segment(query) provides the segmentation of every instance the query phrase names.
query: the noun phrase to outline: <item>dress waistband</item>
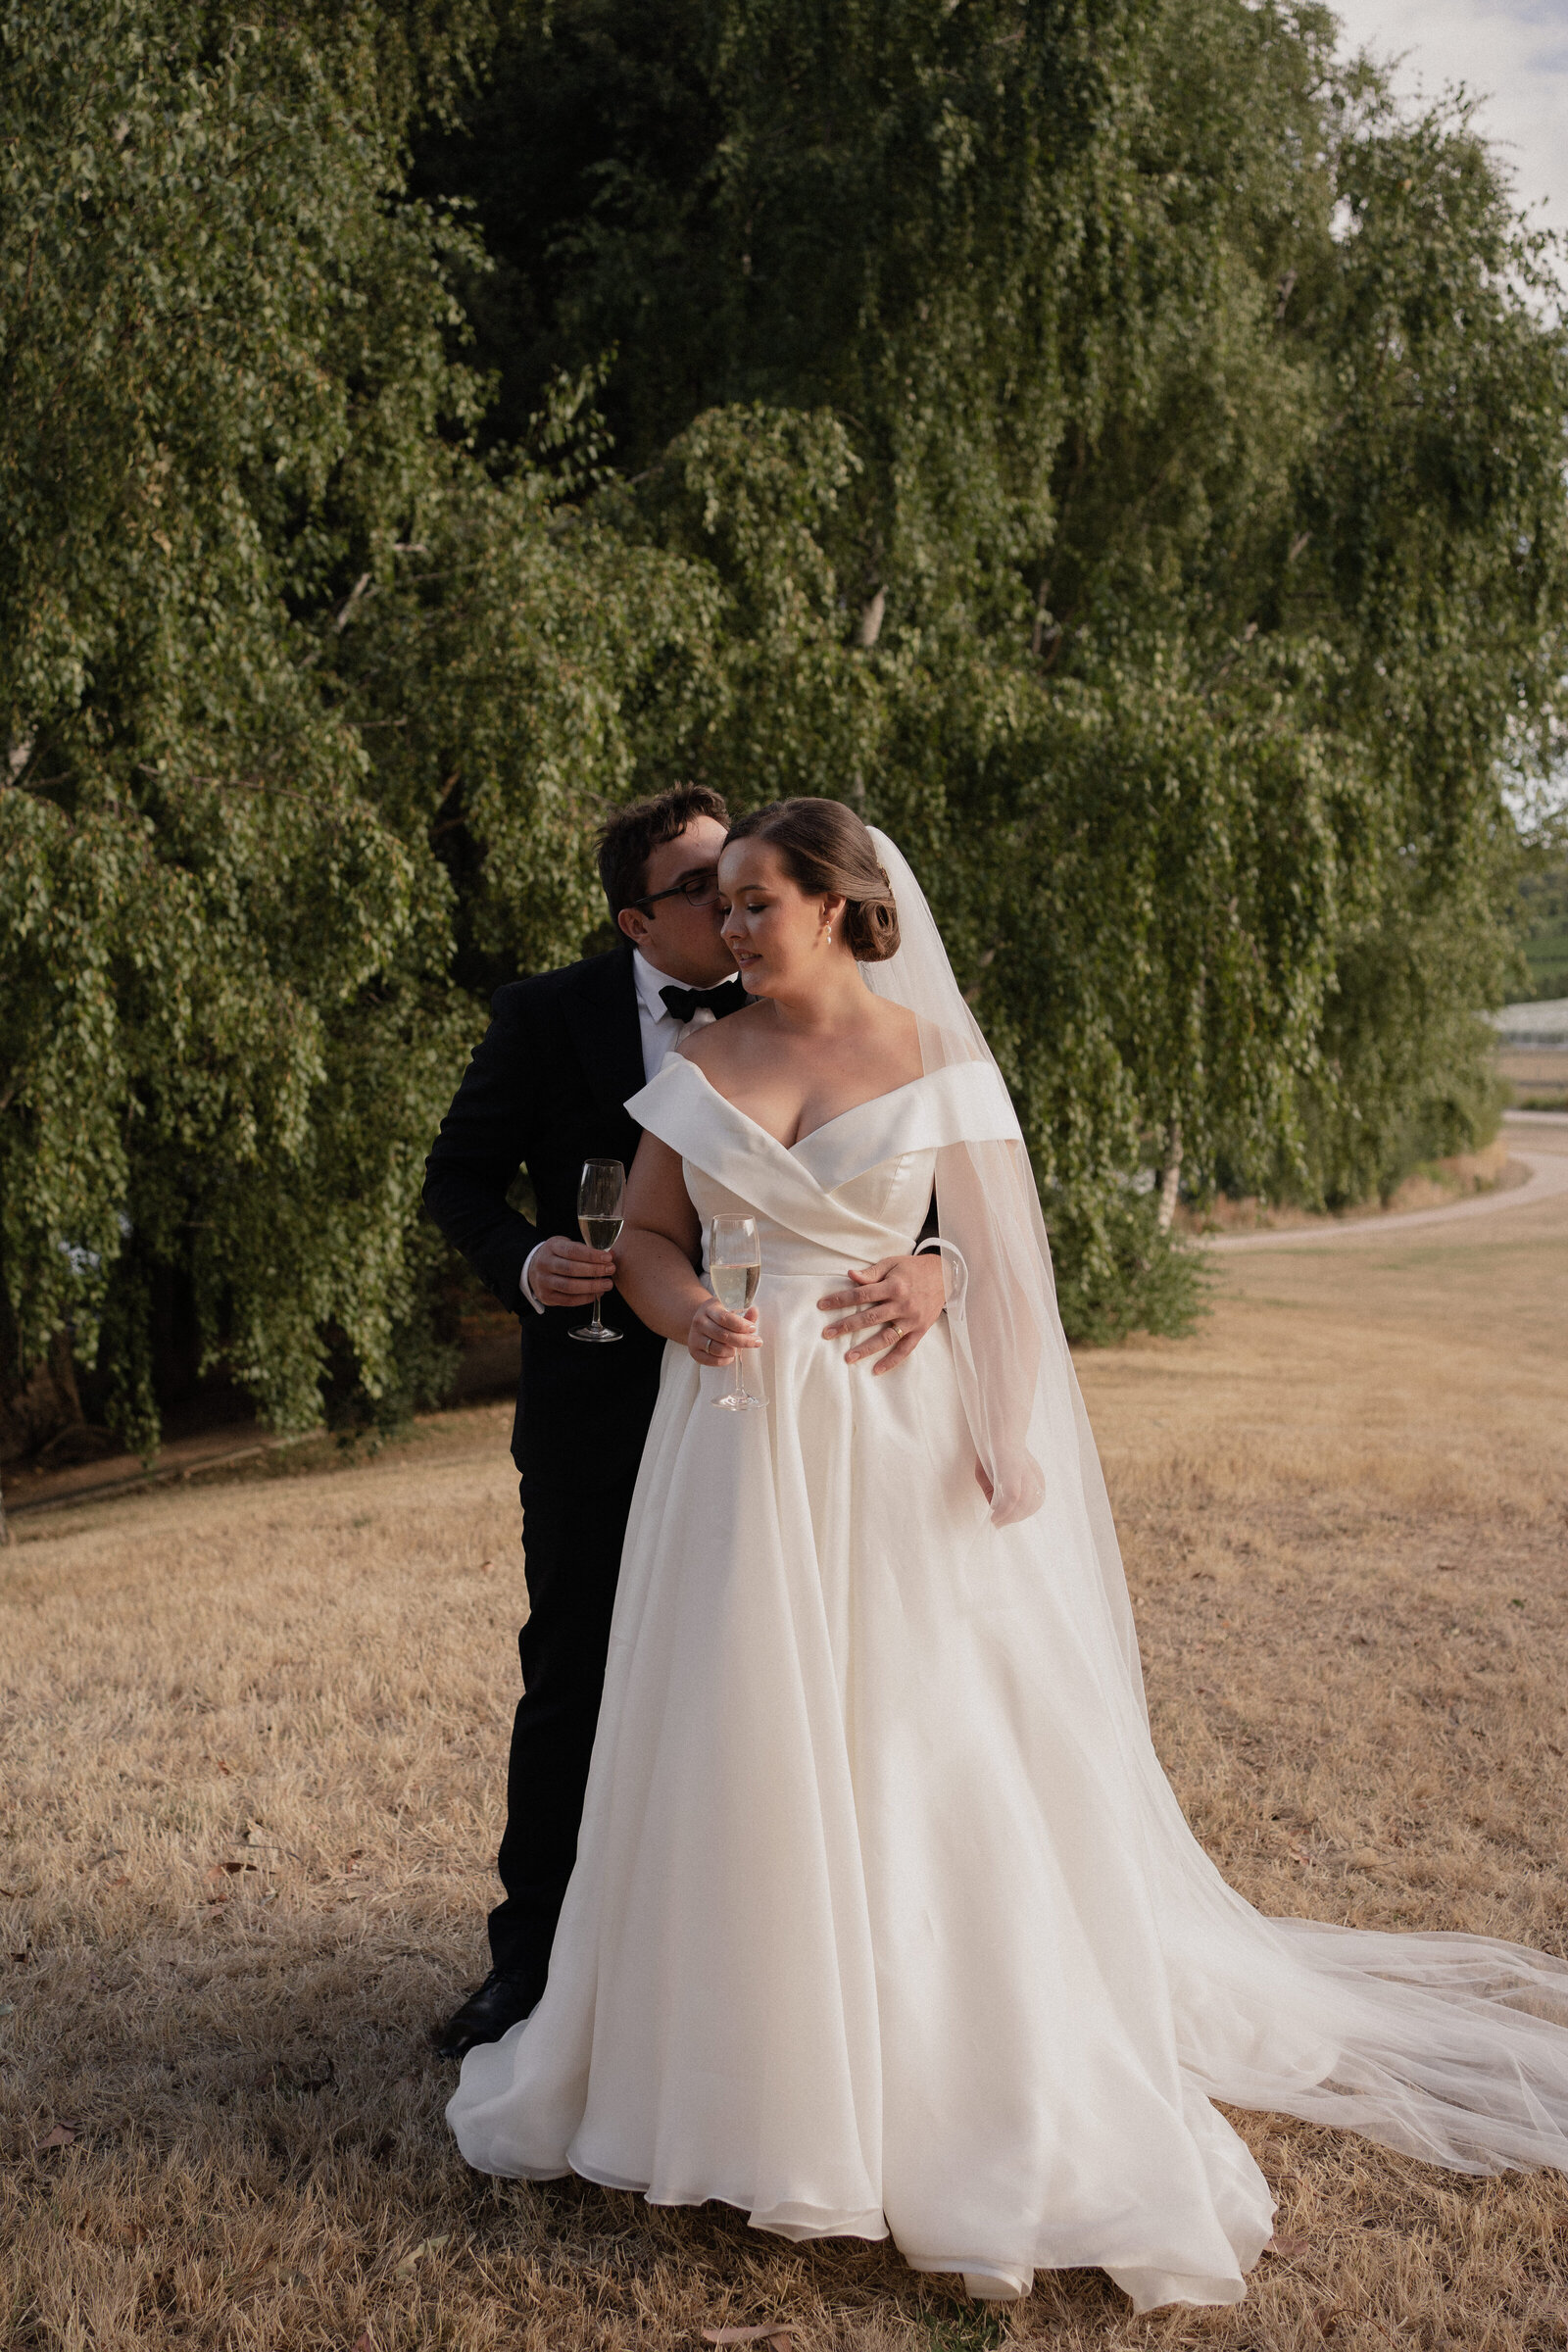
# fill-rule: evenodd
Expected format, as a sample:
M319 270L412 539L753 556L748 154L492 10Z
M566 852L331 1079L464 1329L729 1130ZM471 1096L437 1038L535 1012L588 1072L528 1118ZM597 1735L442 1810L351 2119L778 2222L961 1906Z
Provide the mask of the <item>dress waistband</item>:
M842 1254L830 1254L820 1244L772 1230L761 1235L761 1279L764 1284L772 1280L842 1279L850 1267L861 1268L877 1260L849 1247ZM891 1256L912 1250L914 1240L889 1235L885 1248L876 1256ZM707 1272L706 1249L703 1271Z

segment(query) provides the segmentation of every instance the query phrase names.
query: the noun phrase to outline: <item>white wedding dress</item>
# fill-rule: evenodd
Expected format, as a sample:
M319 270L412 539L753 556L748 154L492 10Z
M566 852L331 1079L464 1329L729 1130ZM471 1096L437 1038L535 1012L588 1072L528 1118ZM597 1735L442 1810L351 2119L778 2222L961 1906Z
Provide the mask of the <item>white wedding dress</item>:
M448 2114L465 2157L481 2171L528 2178L576 2173L670 2204L721 2198L786 2237L888 2234L916 2269L962 2273L981 2295L1026 2292L1035 2266L1102 2266L1139 2307L1235 2301L1272 2228L1268 2184L1214 2099L1339 2123L1449 2165L1568 2164L1568 1969L1536 1953L1465 1936L1386 1936L1258 1916L1224 1884L1190 1835L1152 1750L1118 1589L1105 1563L1108 1520L1069 1370L1046 1366L1031 1440L1046 1468L1044 1502L997 1526L974 1481L978 1407L966 1406L961 1263L952 1311L892 1376L846 1368L815 1302L846 1269L911 1248L945 1153L1017 1141L1007 1091L987 1058L929 1056L926 1076L839 1116L787 1150L677 1056L628 1107L677 1152L698 1214L754 1213L761 1226L762 1412L710 1410L730 1371L702 1371L672 1343L632 1505L579 1849L539 2008L499 2042L470 2051Z

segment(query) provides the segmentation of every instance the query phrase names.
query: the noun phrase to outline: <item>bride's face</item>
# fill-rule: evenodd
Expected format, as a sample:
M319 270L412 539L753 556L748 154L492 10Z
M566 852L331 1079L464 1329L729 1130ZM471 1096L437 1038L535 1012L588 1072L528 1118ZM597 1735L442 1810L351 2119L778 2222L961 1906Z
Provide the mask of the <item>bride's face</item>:
M765 841L750 837L727 847L719 858L717 873L722 936L749 995L769 997L793 995L839 961L843 955L843 897L807 894L790 876L778 852Z

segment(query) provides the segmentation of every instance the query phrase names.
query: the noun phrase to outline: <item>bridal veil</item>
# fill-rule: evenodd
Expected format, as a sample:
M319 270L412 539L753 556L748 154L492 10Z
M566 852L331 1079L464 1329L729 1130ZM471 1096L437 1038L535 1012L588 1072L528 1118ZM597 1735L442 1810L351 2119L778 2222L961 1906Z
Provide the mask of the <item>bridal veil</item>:
M1034 1574L1077 1579L1074 1613L1090 1637L1130 1799L1122 1834L1143 1856L1161 1924L1184 2071L1194 2091L1245 2108L1282 2112L1346 2130L1454 2170L1483 2174L1510 2167L1568 2167L1568 1963L1510 1943L1460 1934L1389 1934L1258 1914L1225 1883L1190 1832L1150 1741L1133 1618L1101 1466L1056 1307L1046 1230L1025 1144L1010 1109L987 1124L991 1140L945 1146L936 1162L937 1208L962 1404L1000 1527L1030 1520L1050 1492L1076 1540L1040 1548ZM969 1064L975 1086L1004 1092L995 1061L955 976L925 896L898 847L874 828L871 836L898 905L902 946L888 961L863 967L868 987L917 1015L925 1072Z

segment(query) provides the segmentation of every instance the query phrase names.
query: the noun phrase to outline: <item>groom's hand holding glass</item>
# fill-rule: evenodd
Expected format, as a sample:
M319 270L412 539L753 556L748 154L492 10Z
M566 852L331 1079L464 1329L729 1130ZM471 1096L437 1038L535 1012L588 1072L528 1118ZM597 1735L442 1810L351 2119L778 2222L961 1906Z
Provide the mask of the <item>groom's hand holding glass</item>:
M615 1262L612 1252L557 1235L539 1246L530 1258L527 1270L528 1286L540 1304L547 1307L588 1306L608 1294L614 1284Z

